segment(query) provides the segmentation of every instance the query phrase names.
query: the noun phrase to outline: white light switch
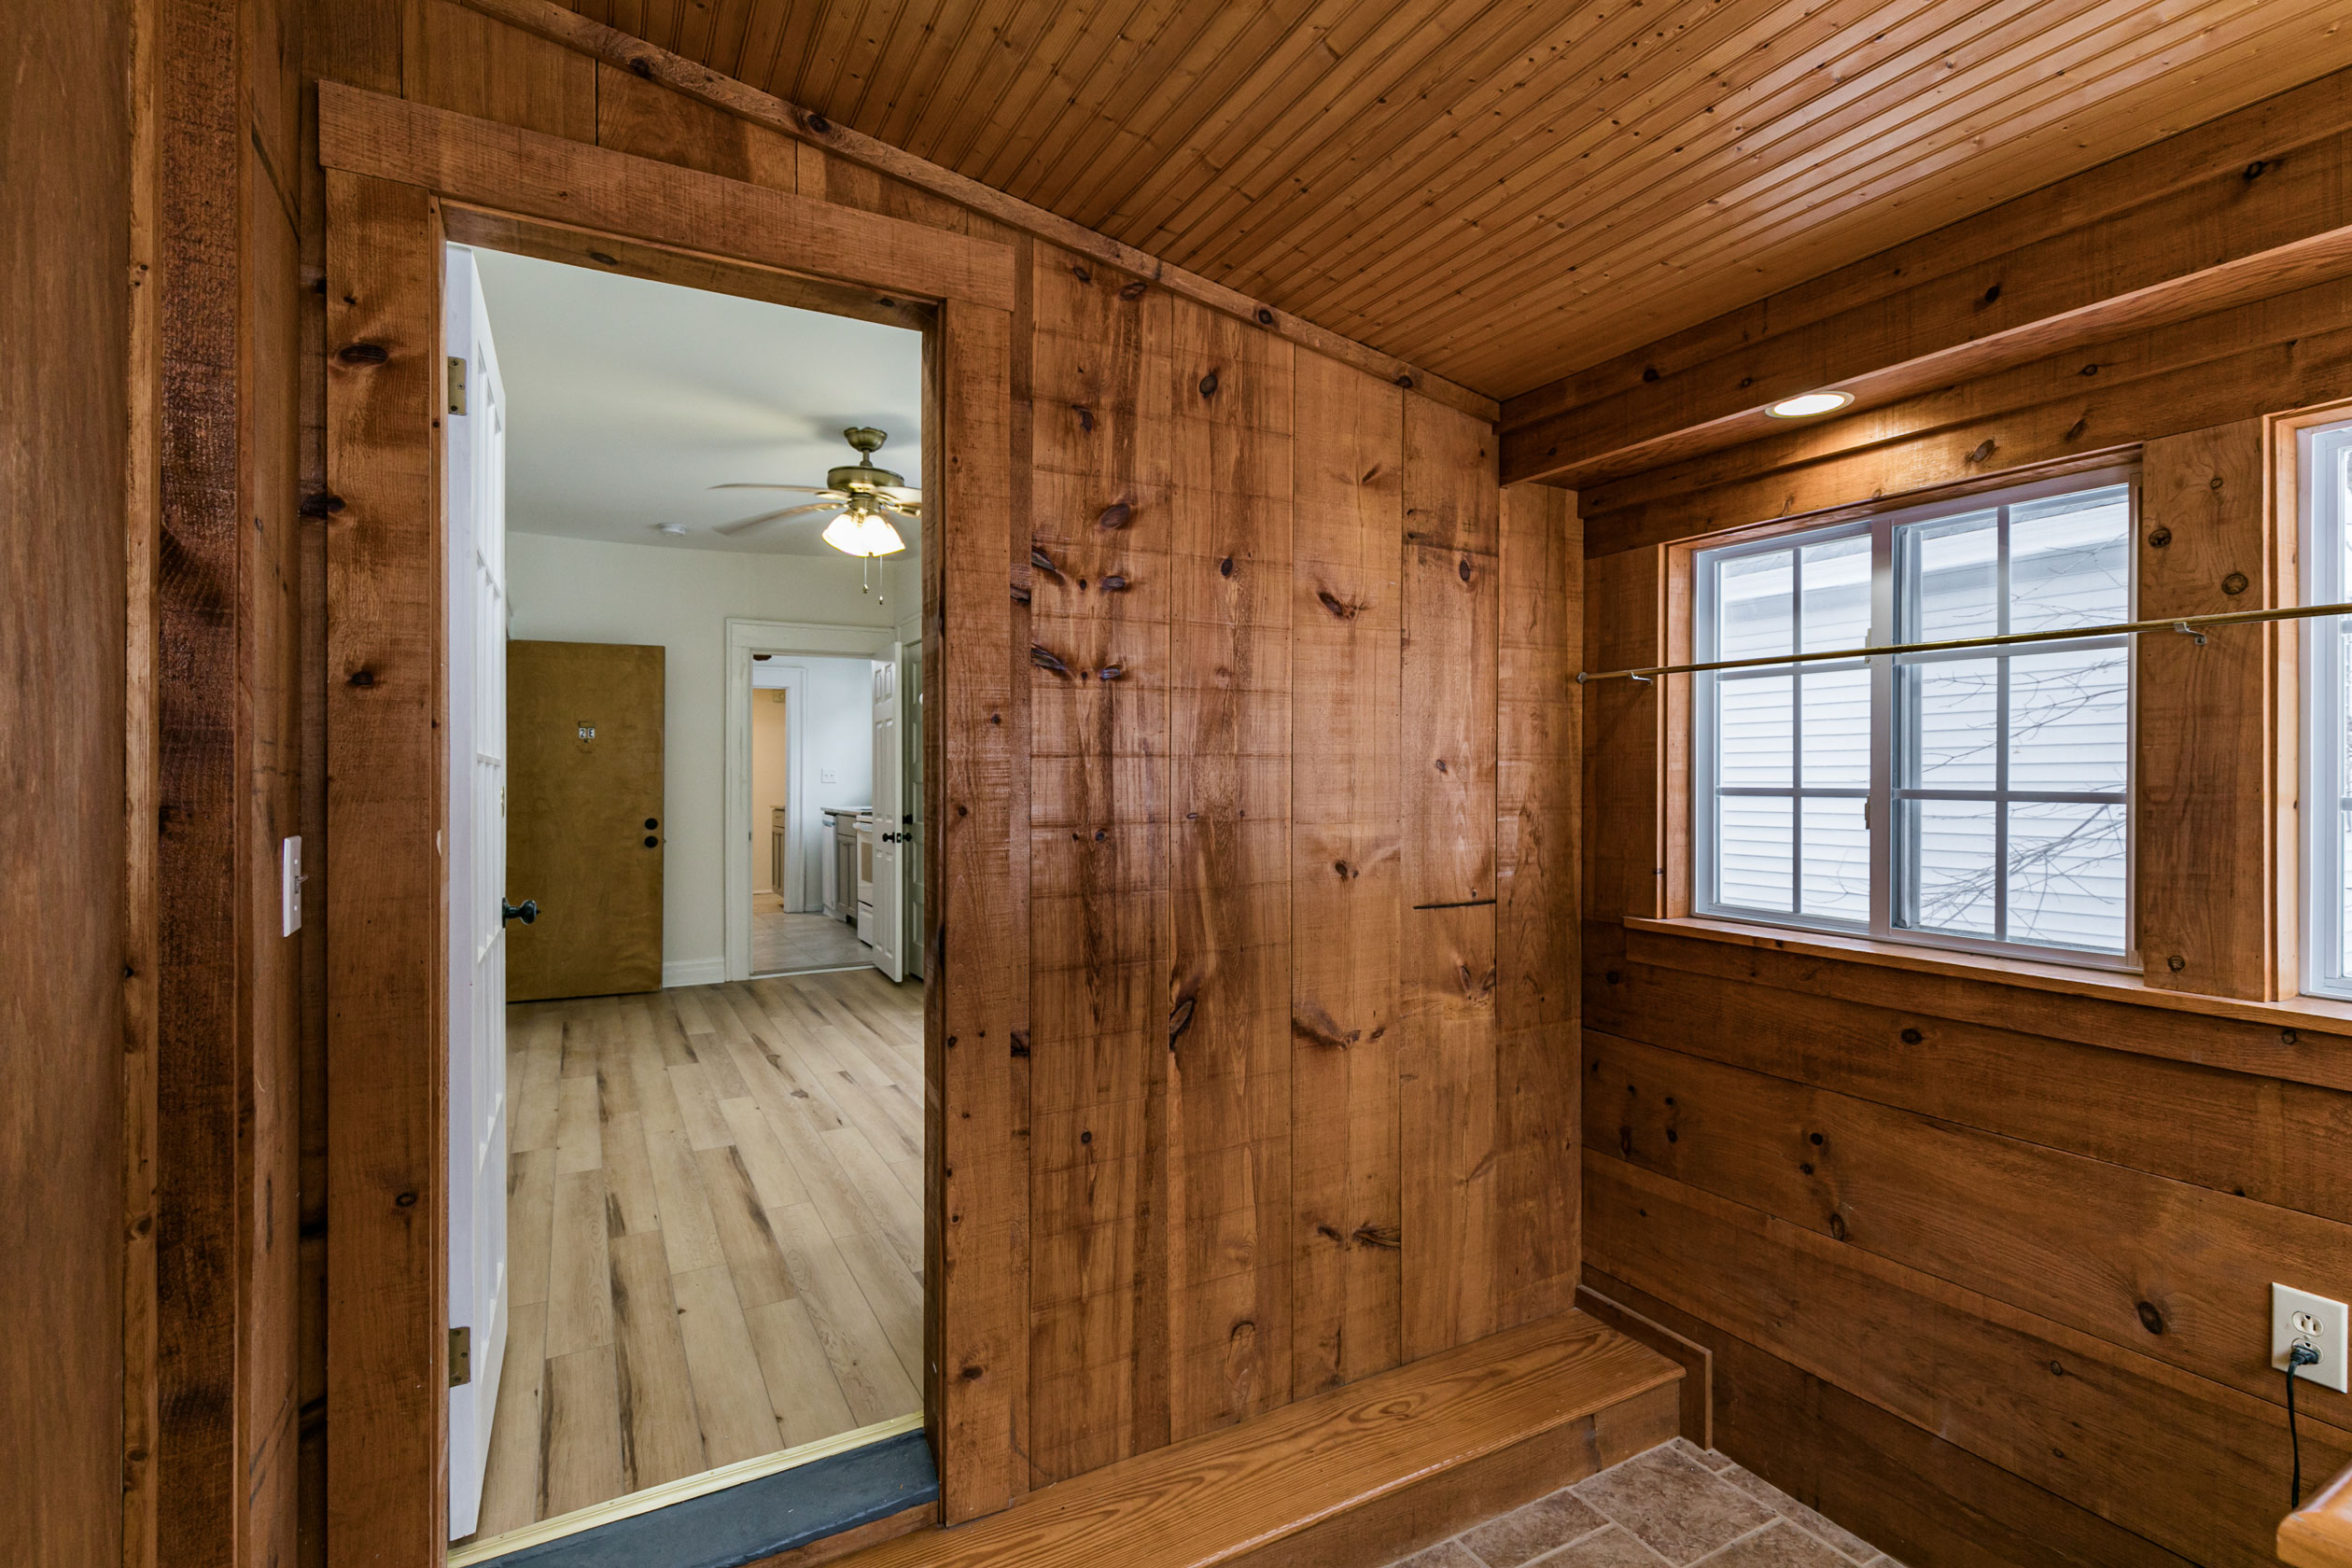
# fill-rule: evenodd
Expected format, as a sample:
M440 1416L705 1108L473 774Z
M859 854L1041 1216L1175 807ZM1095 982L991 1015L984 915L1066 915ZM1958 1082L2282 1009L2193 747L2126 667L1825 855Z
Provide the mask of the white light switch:
M300 928L302 920L301 886L304 879L301 870L301 841L299 835L283 839L281 847L282 935L293 935Z

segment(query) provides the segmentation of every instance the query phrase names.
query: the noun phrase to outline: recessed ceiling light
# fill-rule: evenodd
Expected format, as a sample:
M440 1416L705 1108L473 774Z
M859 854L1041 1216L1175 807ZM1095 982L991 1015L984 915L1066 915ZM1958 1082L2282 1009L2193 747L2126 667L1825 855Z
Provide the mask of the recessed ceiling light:
M655 525L658 531L666 536L684 536L688 531L686 525L675 523L664 523Z
M1852 394L1839 391L1823 391L1809 393L1787 399L1768 406L1766 413L1774 418L1799 418L1815 416L1834 412L1848 406L1854 399Z

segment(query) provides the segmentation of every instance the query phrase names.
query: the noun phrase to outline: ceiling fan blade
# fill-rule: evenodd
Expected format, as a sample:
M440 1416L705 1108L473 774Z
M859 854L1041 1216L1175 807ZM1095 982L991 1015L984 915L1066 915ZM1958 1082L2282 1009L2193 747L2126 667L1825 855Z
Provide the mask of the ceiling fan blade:
M713 531L722 536L733 537L766 524L802 513L835 510L833 502L817 502L793 506L735 522L717 526Z
M876 503L881 511L915 520L919 520L920 514L919 503L881 500Z
M710 489L760 489L801 493L836 497L841 497L841 493L823 488L791 484L736 482L711 485Z
M875 493L888 499L918 503L921 499L921 491L917 488L899 486L879 486Z

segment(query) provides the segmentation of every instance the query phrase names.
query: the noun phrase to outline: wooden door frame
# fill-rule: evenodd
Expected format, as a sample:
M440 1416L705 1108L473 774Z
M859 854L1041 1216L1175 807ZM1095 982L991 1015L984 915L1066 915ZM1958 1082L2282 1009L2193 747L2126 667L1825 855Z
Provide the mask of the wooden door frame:
M559 257L661 278L879 319L925 320L927 495L924 605L927 814L925 1412L948 1523L1002 1507L1026 1488L1015 1425L1028 1372L1020 1300L1023 1160L1012 1085L1026 995L1027 938L1015 749L1013 312L1018 293L1017 253L1007 246L322 81L319 146L327 175L326 496L327 757L326 1031L329 1212L327 1331L327 1553L337 1563L437 1568L446 1558L447 1125L443 721L447 704L443 583L441 245L450 239Z

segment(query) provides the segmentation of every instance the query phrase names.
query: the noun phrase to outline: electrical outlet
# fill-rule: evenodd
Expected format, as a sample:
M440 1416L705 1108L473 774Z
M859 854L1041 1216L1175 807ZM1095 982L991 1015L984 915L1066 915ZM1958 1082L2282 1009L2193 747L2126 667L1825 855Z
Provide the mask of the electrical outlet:
M837 773L833 770L827 769L820 772L820 779L822 783L830 784L837 782Z
M2308 1342L2320 1355L2319 1361L2300 1370L2300 1379L2345 1393L2347 1388L2347 1322L2352 1320L2352 1310L2345 1304L2274 1282L2272 1289L2271 1337L2273 1367L2285 1370L2292 1345Z
M298 835L282 839L281 863L282 935L290 936L300 929L302 921L301 890L304 878L301 869L301 840Z

